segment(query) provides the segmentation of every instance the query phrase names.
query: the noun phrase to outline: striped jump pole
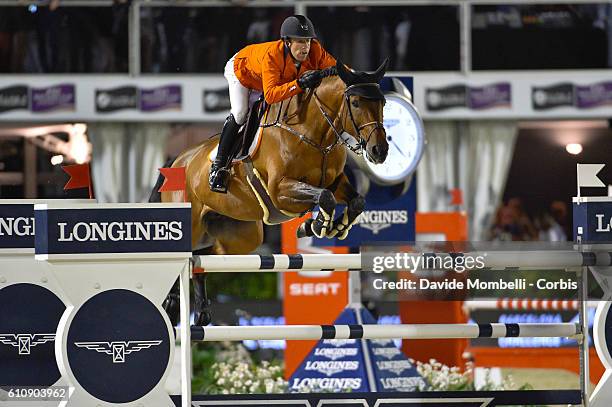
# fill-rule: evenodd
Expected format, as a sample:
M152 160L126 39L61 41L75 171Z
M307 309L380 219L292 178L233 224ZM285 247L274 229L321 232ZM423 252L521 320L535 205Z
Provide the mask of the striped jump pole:
M231 341L254 340L311 340L334 339L338 340L355 339L462 339L483 338L522 337L576 337L581 334L579 324L571 323L559 323L543 324L529 323L515 324L492 323L488 324L429 324L383 325L370 324L364 325L295 325L273 326L209 326L203 327L191 326L191 341Z
M464 308L469 311L484 310L505 310L528 311L578 311L580 308L580 300L540 299L506 298L500 299L480 299L468 300L464 302ZM597 301L588 301L587 307L592 308L596 308L599 302Z
M264 271L271 272L300 271L360 270L364 266L369 267L366 263L362 264L363 260L370 261L372 255L383 256L385 255L372 253L365 257L361 254L304 254L288 255L284 254L262 255L216 255L194 256L194 266L202 272L245 272ZM523 269L535 270L540 269L564 269L589 266L612 266L612 254L608 252L584 252L568 250L538 251L487 251L460 253L395 253L413 265L412 259L426 261L430 264L442 264L448 260L463 256L481 257L483 265L482 269L518 270ZM422 267L431 269L436 267Z
M207 272L240 272L259 271L278 272L304 270L311 271L356 270L360 270L362 266L360 254L298 254L294 255L280 254L275 254L271 255L214 255L194 256L195 266L200 268Z

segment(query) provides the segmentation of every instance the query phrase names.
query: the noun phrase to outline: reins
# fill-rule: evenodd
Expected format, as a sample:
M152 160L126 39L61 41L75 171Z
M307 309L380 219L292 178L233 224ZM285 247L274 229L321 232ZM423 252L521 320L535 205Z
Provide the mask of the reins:
M362 84L356 84L346 87L343 93L343 104L339 110L335 121L328 113L323 104L318 96L315 88L312 92L314 99L321 114L328 124L335 136L334 141L329 145L324 147L321 145L326 137L322 137L320 143L315 142L305 134L298 131L285 124L281 119L282 105L279 107L278 114L274 122L261 124L259 126L263 128L272 127L278 127L298 137L300 141L318 150L322 157L321 178L319 184L320 187L324 186L326 174L328 155L340 144L342 144L354 153L358 155L362 155L374 131L380 128L384 128L383 124L379 121L372 121L359 126L356 123L350 104L350 97L351 93L361 87L370 86L374 86L378 87L380 85L373 83L364 83ZM349 117L355 131L356 147L351 144L341 136L345 131L344 123L347 117L343 110L345 106L348 107ZM321 70L323 78L338 75L336 67L334 66ZM373 126L366 138L362 137L361 131L368 126ZM340 118L340 129L333 123Z

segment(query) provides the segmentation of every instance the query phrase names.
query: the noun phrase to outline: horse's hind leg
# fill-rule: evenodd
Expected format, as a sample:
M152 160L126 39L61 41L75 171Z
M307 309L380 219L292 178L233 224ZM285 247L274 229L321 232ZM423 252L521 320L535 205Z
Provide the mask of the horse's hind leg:
M237 220L218 214L209 213L205 218L207 232L215 241L213 245L213 254L247 254L252 252L258 248L263 242L263 225L262 221L243 221Z
M180 307L180 290L179 286L180 282L180 279L177 279L172 287L165 300L163 301L162 306L166 312L168 316L173 327L177 326L179 321Z
M247 254L255 250L263 242L263 225L261 221L252 221L248 222L235 220L213 212L209 212L204 219L204 227L209 235L214 241L212 248L209 248L206 253L200 252L194 252L194 255L211 254ZM211 307L212 303L208 297L206 290L206 272L193 275L194 297L195 325L202 326L208 325L212 319Z
M199 274L194 274L192 278L194 290L194 324L198 326L207 326L212 320L212 312L211 307L212 303L207 294L206 285L207 273L197 273ZM194 251L192 255L204 255L213 253L212 247L200 250Z

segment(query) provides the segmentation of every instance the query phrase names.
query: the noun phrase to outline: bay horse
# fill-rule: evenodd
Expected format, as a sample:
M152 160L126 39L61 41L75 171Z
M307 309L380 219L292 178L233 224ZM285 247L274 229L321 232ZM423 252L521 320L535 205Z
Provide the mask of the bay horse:
M383 163L388 153L388 144L383 122L384 96L379 86L387 65L387 60L373 73L352 71L339 61L337 65L323 70L321 83L313 89L270 106L259 124L261 134L259 146L251 156L232 165L230 185L227 194L212 192L207 184L212 152L218 145L218 138L212 138L181 153L172 163L172 167L186 167L186 185L187 199L192 203L192 248L208 246L206 254L249 254L263 243L263 223L274 224L304 215L319 206L318 215L299 226L298 236L337 237L343 240L364 209L365 200L352 186L344 172L348 148L375 163ZM194 276L196 325L206 325L210 319L202 273ZM160 202L182 202L184 198L182 192L162 192ZM343 214L334 219L334 213L337 203L346 205ZM160 196L154 196L161 182L161 176L152 194L151 201L159 201ZM345 131L353 140L344 136Z

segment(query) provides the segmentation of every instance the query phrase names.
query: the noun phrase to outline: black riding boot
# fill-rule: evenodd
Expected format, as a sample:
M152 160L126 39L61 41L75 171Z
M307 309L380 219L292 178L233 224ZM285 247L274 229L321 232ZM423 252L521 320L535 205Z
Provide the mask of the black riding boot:
M230 177L229 166L230 168L235 143L240 125L236 123L234 116L230 113L225 122L221 134L217 154L215 159L210 168L209 181L210 189L215 192L226 193Z

